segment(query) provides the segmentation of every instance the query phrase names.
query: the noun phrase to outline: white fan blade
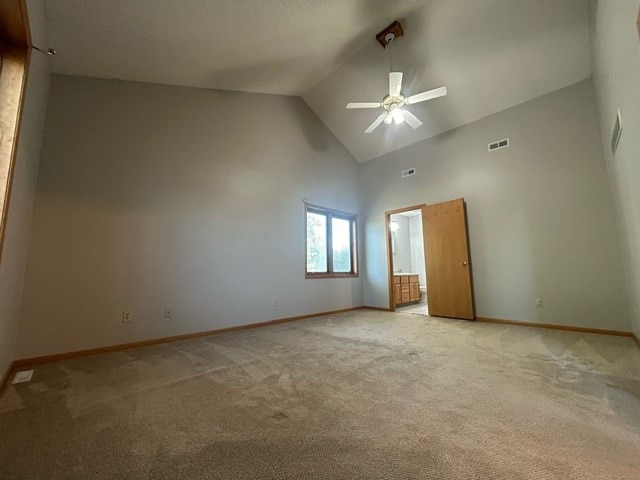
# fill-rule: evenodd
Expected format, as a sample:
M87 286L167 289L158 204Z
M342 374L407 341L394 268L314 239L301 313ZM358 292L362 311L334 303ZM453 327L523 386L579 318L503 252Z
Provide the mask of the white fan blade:
M402 111L405 122L410 125L413 129L415 129L422 125L422 123L417 117L407 110Z
M364 133L372 133L382 122L385 118L386 114L385 112L378 117L376 119L365 131Z
M389 96L393 97L399 95L401 90L402 84L403 72L389 72Z
M383 105L381 103L377 103L367 102L359 103L355 102L357 103L348 103L346 107L348 109L372 108L377 108Z
M445 86L431 90L427 91L408 97L405 101L409 104L413 104L417 103L436 98L447 95L447 90Z

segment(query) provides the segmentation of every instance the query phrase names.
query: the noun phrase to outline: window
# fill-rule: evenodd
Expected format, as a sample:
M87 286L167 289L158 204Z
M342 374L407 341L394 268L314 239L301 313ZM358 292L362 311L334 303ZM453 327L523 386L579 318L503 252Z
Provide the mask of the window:
M27 68L29 61L30 43L25 6L23 0L3 0L0 7L0 15L2 19L0 27L0 176L0 252L2 248L2 241L5 235L8 200L13 176L13 170L18 141L20 119L26 83Z
M307 206L306 211L306 278L321 278L357 276L356 229L356 215L346 213L314 206Z

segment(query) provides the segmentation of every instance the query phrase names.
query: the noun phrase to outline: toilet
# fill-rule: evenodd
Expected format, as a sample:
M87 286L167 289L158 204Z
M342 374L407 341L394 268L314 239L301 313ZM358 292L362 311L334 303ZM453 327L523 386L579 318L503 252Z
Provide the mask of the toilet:
M426 285L421 285L419 286L420 294L420 303L425 304L427 303L427 292Z

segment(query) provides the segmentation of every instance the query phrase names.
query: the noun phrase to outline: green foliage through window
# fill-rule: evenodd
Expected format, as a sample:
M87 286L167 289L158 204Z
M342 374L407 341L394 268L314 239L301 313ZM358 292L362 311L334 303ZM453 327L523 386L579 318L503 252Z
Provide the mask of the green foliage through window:
M306 214L306 276L333 276L356 275L355 249L356 227L356 216L315 207L307 207Z

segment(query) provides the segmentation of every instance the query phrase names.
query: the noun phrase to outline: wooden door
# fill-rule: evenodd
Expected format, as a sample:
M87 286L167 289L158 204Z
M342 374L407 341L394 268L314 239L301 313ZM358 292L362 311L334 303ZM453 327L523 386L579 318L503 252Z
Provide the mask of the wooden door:
M473 320L475 317L467 232L466 212L463 198L423 207L423 227L428 294L429 315Z

